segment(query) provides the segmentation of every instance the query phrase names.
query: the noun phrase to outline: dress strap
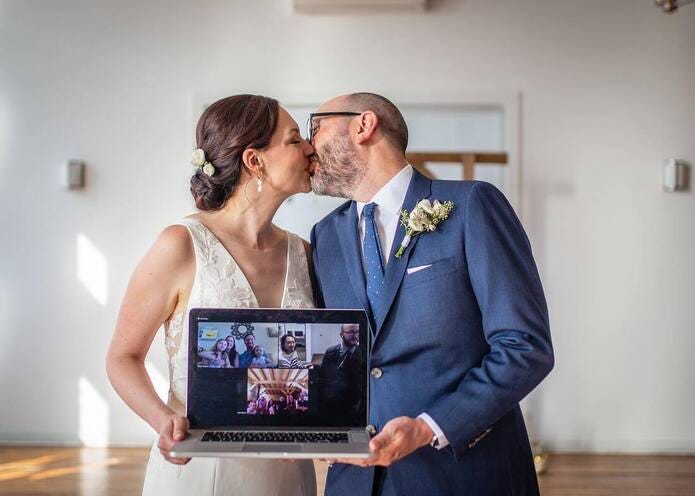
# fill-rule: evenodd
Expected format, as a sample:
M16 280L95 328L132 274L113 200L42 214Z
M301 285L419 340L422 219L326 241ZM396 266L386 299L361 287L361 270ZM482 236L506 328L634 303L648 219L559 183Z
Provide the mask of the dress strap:
M217 251L215 248L219 242L212 232L204 225L199 221L186 217L178 223L187 227L191 236L197 261L205 266L215 265L217 261Z

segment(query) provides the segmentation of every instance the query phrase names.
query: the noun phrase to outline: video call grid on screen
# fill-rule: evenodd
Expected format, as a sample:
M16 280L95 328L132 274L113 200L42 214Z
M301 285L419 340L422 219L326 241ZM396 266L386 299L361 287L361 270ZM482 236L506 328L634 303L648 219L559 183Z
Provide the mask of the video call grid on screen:
M189 357L187 414L193 428L236 426L271 426L361 427L367 424L367 367L368 331L366 314L360 310L318 310L192 309L189 318Z

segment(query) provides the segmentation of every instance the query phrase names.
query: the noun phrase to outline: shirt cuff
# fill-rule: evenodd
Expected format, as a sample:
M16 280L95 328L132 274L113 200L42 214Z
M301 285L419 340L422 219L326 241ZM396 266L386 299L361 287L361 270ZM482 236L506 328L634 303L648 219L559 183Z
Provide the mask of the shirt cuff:
M437 449L442 449L448 446L449 442L443 432L438 425L428 414L423 412L418 417L427 423L434 433L438 440L438 445Z

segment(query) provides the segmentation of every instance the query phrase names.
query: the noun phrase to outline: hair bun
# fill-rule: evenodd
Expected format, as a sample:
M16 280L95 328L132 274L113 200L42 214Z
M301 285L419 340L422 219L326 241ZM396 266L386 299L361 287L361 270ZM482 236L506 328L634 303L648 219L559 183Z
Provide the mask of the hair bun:
M190 189L198 209L206 211L211 210L217 210L223 207L229 196L229 192L224 184L220 184L213 181L210 176L206 175L201 169L196 171L191 180Z
M276 100L258 95L236 95L216 101L205 110L199 119L196 130L197 149L193 153L192 162L197 168L190 181L190 189L199 210L217 210L223 207L238 184L243 166L242 153L248 148L262 149L268 145L277 126L280 106Z

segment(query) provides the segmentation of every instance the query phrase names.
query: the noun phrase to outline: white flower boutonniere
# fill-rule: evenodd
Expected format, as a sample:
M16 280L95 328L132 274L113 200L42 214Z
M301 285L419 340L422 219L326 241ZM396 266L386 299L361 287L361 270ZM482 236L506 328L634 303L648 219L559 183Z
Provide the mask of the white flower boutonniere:
M439 223L448 218L455 204L450 201L440 202L438 199L431 202L427 199L422 199L410 213L405 210L401 210L401 223L406 229L406 234L395 256L400 258L410 243L413 237L425 232L431 232L435 231Z

